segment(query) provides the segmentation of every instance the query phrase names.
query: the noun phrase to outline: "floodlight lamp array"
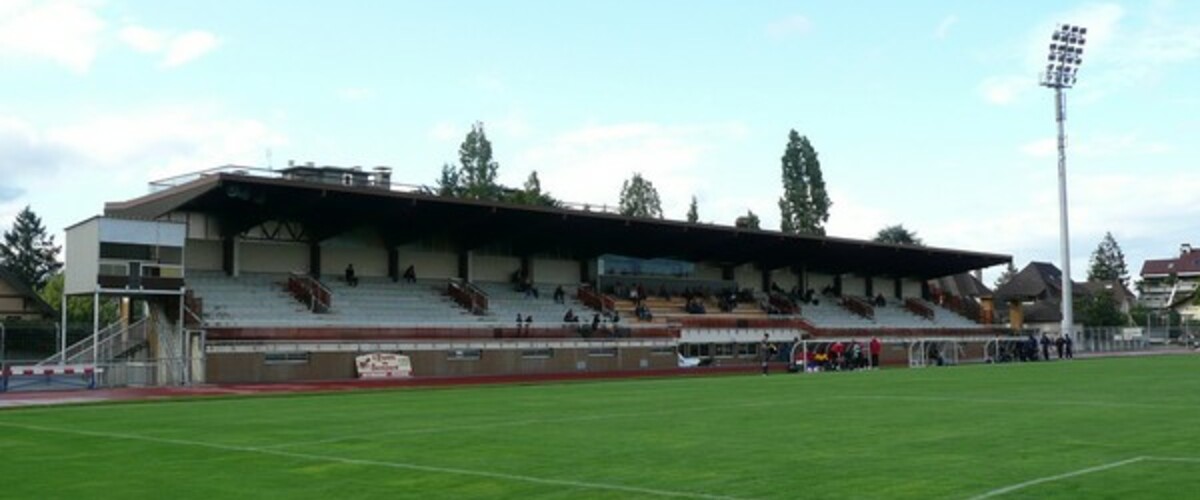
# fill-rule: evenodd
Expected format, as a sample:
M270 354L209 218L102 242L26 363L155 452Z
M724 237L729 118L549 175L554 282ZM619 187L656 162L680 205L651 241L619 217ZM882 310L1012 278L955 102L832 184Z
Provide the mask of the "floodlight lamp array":
M1064 24L1058 27L1052 34L1046 69L1042 76L1041 85L1056 88L1070 88L1076 83L1078 69L1082 62L1083 47L1086 43L1087 28Z

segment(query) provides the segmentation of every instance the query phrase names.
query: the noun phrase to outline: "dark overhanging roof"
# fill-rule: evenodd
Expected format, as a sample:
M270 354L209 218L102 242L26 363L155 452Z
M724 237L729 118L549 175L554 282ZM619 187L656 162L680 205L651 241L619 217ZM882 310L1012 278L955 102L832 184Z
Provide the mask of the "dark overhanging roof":
M178 210L196 211L217 217L228 234L236 234L267 220L290 220L304 224L310 237L321 241L362 225L374 226L386 243L396 245L432 236L445 236L465 250L476 248L498 241L508 241L516 253L527 254L563 249L580 258L612 253L647 258L664 257L729 264L755 263L770 268L791 266L817 272L933 278L1010 262L1011 256L940 248L887 244L845 238L785 234L781 232L658 219L627 217L612 213L449 198L418 192L397 191L375 187L345 186L232 173L211 174L137 199L106 204L105 214L118 217L153 219Z

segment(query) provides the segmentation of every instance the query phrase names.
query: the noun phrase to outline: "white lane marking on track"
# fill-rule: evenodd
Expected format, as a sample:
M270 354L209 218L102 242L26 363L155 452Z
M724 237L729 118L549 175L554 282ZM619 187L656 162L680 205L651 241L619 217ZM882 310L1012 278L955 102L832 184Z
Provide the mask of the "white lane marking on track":
M977 500L1002 495L1031 486L1106 470L1144 461L1172 462L1183 463L1200 464L1200 458L1188 457L1153 456L1141 456L1132 458L1057 475L1040 478L989 491L974 497L970 500Z
M700 493L665 490L601 483L567 480L467 469L421 465L409 463L350 458L239 446L169 438L163 438L139 435L80 430L20 424L0 421L0 426L37 431L116 439L131 440L183 446L200 447L226 451L263 454L307 460L333 462L354 465L384 467L422 472L450 474L577 488L614 491L657 496L708 499L736 500L736 497Z

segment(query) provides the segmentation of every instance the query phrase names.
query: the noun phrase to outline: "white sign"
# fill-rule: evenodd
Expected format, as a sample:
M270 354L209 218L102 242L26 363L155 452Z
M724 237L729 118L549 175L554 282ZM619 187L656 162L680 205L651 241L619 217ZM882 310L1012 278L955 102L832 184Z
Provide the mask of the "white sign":
M408 356L391 353L372 353L356 357L356 367L359 377L365 379L410 377L412 373L411 362Z

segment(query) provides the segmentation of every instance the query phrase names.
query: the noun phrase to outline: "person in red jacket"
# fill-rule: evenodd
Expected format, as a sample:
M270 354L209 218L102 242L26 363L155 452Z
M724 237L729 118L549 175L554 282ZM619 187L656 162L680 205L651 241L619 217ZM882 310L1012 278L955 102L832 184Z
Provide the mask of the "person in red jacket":
M871 368L878 368L879 366L881 351L881 342L877 337L873 337L869 344L869 348Z
M844 368L844 363L845 359L844 357L845 345L840 341L836 341L830 348L831 358L831 362L836 369L840 370Z

